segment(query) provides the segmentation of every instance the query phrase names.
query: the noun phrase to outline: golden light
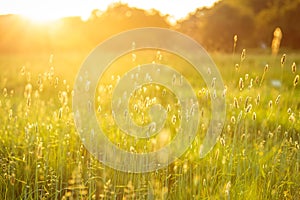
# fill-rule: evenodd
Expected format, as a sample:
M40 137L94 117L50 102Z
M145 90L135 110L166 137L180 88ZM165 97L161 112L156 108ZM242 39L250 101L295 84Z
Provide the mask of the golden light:
M52 22L61 18L61 17L54 15L56 14L50 15L45 15L44 13L44 15L38 12L27 12L29 13L24 13L20 15L25 18L30 20L31 22L39 24L48 23Z
M77 0L71 1L67 0L63 1L57 0L48 1L36 0L29 0L22 2L15 0L11 1L16 3L14 5L10 4L2 5L11 11L8 11L8 13L18 14L31 21L35 23L45 23L52 22L64 17L75 16L79 16L84 20L88 18L92 10L96 8L95 5L89 4L89 1L83 3Z
M79 0L54 0L50 1L42 0L29 0L25 1L19 0L12 0L8 1L0 1L0 14L18 14L36 23L42 23L54 21L59 19L63 17L74 16L80 16L84 20L88 19L92 10L97 9L104 11L110 4L115 3L125 3L132 7L135 7L143 9L155 9L160 11L164 15L169 14L173 23L177 20L186 16L188 13L193 11L197 8L203 6L210 6L218 0L204 0L206 1L192 0L188 1L184 6L177 2L171 2L167 0L155 1L126 0L103 0L99 1L91 0L87 0L83 1Z

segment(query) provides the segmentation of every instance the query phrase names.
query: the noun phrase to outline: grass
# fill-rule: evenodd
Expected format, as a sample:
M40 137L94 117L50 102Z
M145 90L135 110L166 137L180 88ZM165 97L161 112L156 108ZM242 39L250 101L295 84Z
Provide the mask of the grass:
M50 54L16 55L0 55L0 114L1 118L0 129L0 199L167 199L300 199L300 92L299 85L293 86L294 78L299 72L299 68L294 74L291 69L293 61L300 66L300 55L292 52L286 54L285 63L281 66L281 56L275 57L264 54L246 54L243 59L238 55L213 54L213 58L219 69L227 88L226 99L227 111L224 129L213 150L204 159L199 159L199 147L201 143L201 137L206 131L210 113L206 87L200 77L195 76L192 69L186 70L187 64L178 60L172 62L181 64L175 67L188 77L203 108L203 115L197 137L192 145L184 155L166 168L149 173L137 174L116 171L98 162L84 147L75 129L72 110L72 89L77 71L86 54L57 53L49 60ZM143 141L134 146L134 140L123 135L108 116L101 125L114 143L129 151L132 145L138 151L142 151L144 145L149 145L149 150L155 150L154 140L160 141L159 136L148 141ZM169 113L168 126L173 132L180 121L172 124L172 116L177 114L176 97L166 90L166 98L158 101L166 107L170 104L172 112ZM107 72L107 80L98 84L107 92L115 87L116 82L108 81L112 74L116 77L125 73L127 69L118 70L116 66L112 66L113 70ZM156 57L146 57L138 52L134 61L122 57L120 62L129 67L141 57L147 62ZM102 106L98 116L100 120L107 113L109 102L109 96ZM135 112L136 107L132 106L131 112L139 124L146 124L150 119L142 119ZM134 98L130 101L134 106L150 94L139 94L140 99ZM171 57L165 53L162 62L171 63ZM157 96L161 98L162 87ZM154 88L149 84L148 89ZM147 113L147 109L140 111ZM266 63L269 67L265 70Z

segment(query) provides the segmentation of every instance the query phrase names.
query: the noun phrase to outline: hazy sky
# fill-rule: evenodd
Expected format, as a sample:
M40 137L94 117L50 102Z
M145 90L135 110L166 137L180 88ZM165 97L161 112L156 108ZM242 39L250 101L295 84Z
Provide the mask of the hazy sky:
M127 3L132 6L145 9L149 9L154 8L158 10L164 14L168 14L173 15L175 19L179 19L184 17L190 12L194 11L197 7L206 6L211 6L217 0L0 0L0 14L19 14L24 15L32 19L39 20L49 20L67 16L81 16L84 20L88 17L93 9L105 10L110 3L116 2L120 2Z

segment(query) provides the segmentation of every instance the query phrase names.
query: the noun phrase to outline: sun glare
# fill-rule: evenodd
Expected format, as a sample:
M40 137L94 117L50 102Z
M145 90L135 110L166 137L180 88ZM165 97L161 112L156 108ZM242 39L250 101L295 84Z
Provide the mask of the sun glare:
M45 23L49 23L57 20L61 18L61 17L54 15L56 14L52 15L47 15L39 13L31 12L33 13L24 13L20 15L34 23L41 24Z
M150 9L154 8L158 10L163 14L167 14L173 18L168 20L175 21L186 16L190 12L194 11L197 7L206 6L210 6L218 0L209 0L205 1L191 0L187 5L183 7L176 3L171 3L166 0L162 1L149 1L127 0L102 0L100 4L95 1L89 0L83 2L79 0L72 0L74 1L67 0L63 1L59 0L46 1L36 0L18 1L20 0L13 0L0 3L0 14L5 13L18 14L26 18L35 23L46 23L50 22L55 21L61 18L71 16L80 16L84 21L88 19L92 10L96 9L105 10L110 4L118 2L127 3L129 6L136 7L143 9Z

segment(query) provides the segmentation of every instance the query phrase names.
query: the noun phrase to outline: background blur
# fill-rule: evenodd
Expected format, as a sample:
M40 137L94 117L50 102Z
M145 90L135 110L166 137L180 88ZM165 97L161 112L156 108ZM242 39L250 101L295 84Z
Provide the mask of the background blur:
M185 18L175 22L170 20L170 15L163 15L156 9L146 10L128 6L128 4L118 3L111 4L105 11L93 10L87 20L82 20L81 17L68 17L58 20L46 23L36 23L19 15L0 15L0 52L11 53L37 52L54 53L65 51L89 51L102 41L115 34L129 29L149 26L169 28L182 32L192 37L200 43L205 48L210 51L227 52L232 52L233 36L238 35L238 41L237 49L247 48L248 49L259 49L268 51L271 47L271 43L273 38L273 33L276 27L280 27L283 35L281 47L289 49L296 49L300 48L300 28L299 24L300 18L300 0L245 0L241 1L235 0L223 0L216 3L210 8L205 7L197 8Z

